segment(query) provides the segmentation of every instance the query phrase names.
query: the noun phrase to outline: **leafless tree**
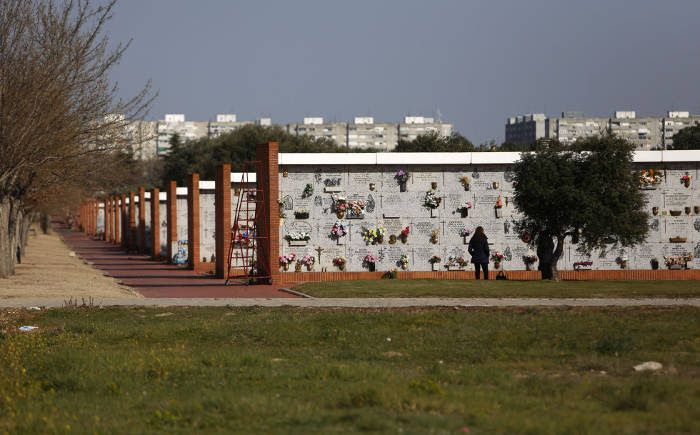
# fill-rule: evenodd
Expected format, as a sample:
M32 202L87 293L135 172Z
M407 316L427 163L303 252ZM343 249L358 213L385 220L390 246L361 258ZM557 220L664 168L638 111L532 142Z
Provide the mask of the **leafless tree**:
M90 194L102 188L103 175L112 171L116 155L131 144L131 138L123 133L130 122L143 118L152 100L149 82L132 100L119 99L117 84L111 81L109 75L128 47L129 43L110 48L104 29L107 22L111 19L116 0L111 0L105 5L93 5L90 0L0 0L0 277L6 277L14 272L13 253L18 245L23 219L49 195L79 186L84 193Z

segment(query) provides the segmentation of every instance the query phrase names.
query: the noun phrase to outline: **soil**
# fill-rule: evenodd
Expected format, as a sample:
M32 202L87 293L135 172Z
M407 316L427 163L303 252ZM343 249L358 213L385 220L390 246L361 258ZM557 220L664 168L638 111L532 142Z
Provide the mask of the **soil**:
M69 250L56 233L52 232L48 235L42 234L39 228L31 230L25 255L22 259L22 263L15 265L16 274L8 279L0 279L0 299L29 298L90 298L138 298L142 296L125 286L119 284L113 278L106 276L100 271L87 264L80 258Z

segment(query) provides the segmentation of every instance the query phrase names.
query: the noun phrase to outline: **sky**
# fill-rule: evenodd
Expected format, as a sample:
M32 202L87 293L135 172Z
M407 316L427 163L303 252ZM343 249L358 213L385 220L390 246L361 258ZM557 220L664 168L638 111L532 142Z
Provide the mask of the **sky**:
M700 1L696 0L457 0L247 1L219 0L120 0L107 30L111 42L132 40L131 46L112 75L124 97L133 96L149 79L159 94L147 119L163 119L166 113L185 113L188 120L214 120L217 113L236 113L239 121L271 116L274 123L300 122L306 116L322 116L327 121L352 121L355 116L373 116L376 122L398 122L405 116L431 116L453 124L456 130L477 144L493 139L500 143L504 138L504 123L509 116L535 112L557 117L563 111L583 111L586 116L610 116L614 110L637 110L637 116L663 116L667 110L687 110L700 115L700 25Z

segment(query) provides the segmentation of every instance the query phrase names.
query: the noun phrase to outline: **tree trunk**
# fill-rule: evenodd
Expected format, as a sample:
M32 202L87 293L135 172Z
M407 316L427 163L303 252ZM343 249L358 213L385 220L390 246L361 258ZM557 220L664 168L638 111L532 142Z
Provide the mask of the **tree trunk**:
M557 265L558 261L561 256L563 249L565 237L563 236L557 236L557 244L554 250L552 258L552 280L559 281L558 269Z
M50 219L48 214L42 213L40 219L40 226L43 234L48 234L50 230Z
M34 219L35 214L28 210L24 210L22 214L21 225L19 233L19 239L22 257L24 257L26 253L26 248L28 243L28 239L30 228Z
M20 209L20 202L10 197L3 197L0 201L0 278L6 278L14 274L14 267L18 242L18 220Z

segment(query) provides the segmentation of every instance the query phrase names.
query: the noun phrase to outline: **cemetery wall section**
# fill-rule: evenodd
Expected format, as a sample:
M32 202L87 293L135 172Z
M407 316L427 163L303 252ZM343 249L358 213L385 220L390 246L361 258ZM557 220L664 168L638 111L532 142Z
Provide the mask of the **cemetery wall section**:
M401 257L408 256L406 272L426 272L434 270L429 259L439 255L442 260L436 270L447 271L448 257L461 257L470 262L467 246L468 239L461 235L462 229L473 230L478 226L484 226L492 252L497 251L505 255L500 267L507 271L526 270L525 257L536 254L515 232L513 222L519 215L512 202L514 190L512 169L520 153L355 153L349 154L280 154L278 171L281 206L279 240L280 256L294 253L297 261L307 254L314 257L313 272L340 272L333 262L335 258L346 258L345 272L368 272L368 264L363 261L369 254L377 257L376 272L383 272L397 268L402 272ZM658 260L660 269L665 269L664 256L693 253L695 258L687 264L693 269L700 268L700 151L635 152L635 167L639 170L654 170L664 175L662 182L643 192L648 200L650 233L646 242L632 249L597 252L590 256L582 256L568 240L558 265L560 270L573 270L575 262L591 260L593 270L621 270L625 260L627 270L652 270L652 259ZM364 203L364 211L354 216L346 211L341 219L338 214L337 197ZM364 236L368 230L385 228L382 242L369 243ZM442 199L436 209L425 208L426 192L432 190ZM347 226L347 235L339 238L332 237L331 232L335 224ZM404 192L395 176L400 170L409 173ZM286 240L294 234L309 234L307 243ZM295 262L283 276L283 280L294 281ZM407 226L410 232L404 243L399 235ZM472 206L464 214L458 207L468 202ZM687 185L681 180L686 174L692 178ZM336 280L346 275L333 274ZM465 269L473 270L470 263Z

